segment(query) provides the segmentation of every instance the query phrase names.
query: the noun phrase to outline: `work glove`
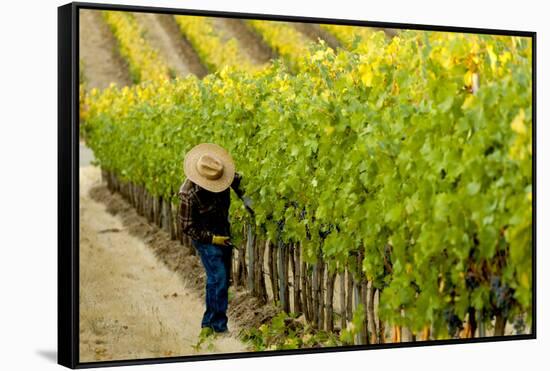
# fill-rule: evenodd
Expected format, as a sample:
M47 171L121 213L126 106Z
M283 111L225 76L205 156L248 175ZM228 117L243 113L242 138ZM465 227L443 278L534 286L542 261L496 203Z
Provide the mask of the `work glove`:
M212 244L222 246L229 246L231 245L230 241L230 237L226 236L223 236L213 235L212 240Z

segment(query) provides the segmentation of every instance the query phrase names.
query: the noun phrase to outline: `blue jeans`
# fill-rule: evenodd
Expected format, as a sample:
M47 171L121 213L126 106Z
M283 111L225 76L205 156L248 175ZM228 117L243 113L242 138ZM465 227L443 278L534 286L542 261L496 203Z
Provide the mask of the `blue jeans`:
M228 305L228 290L230 279L230 272L232 247L217 246L212 244L207 244L192 240L193 245L197 250L207 275L206 290L206 309L203 315L201 327L210 327L217 332L223 332L227 330L227 323L228 319L226 313Z

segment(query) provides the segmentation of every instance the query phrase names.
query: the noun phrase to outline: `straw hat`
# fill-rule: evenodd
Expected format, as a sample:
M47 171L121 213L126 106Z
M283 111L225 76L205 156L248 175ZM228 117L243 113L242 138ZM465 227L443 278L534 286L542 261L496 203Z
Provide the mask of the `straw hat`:
M217 193L227 189L231 184L234 178L235 170L235 166L231 155L223 148L217 144L209 143L202 143L192 148L186 155L184 161L184 172L187 178L191 180L192 182L209 191Z

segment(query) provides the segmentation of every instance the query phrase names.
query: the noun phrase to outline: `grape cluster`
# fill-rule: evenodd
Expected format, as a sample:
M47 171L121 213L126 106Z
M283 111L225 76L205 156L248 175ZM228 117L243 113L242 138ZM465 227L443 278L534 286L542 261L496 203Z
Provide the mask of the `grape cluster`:
M467 273L465 279L465 283L468 290L472 291L478 287L479 285L479 281L474 272L470 271L468 272Z
M494 275L490 277L491 296L497 313L501 314L506 317L507 317L514 304L514 300L513 296L514 290L507 285L508 284L502 282L501 277Z
M322 225L319 229L319 237L323 240L332 232L335 227L333 224L328 224L328 226Z
M459 330L460 332L463 328L463 323L459 316L454 313L452 309L447 308L443 312L443 316L445 320L447 323L448 332L451 337L455 337L458 336Z
M523 317L524 316L520 316L516 318L514 322L513 327L516 332L516 334L521 334L525 333L526 325L525 321Z

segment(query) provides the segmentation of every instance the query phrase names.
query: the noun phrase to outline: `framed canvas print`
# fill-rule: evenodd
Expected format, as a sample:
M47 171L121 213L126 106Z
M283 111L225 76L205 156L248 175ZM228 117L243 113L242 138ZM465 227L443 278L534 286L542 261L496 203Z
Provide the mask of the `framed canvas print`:
M73 368L187 361L527 339L536 338L535 287L535 224L536 34L530 31L479 29L350 20L83 3L71 3L58 8L58 145L59 149L58 208L58 363Z

